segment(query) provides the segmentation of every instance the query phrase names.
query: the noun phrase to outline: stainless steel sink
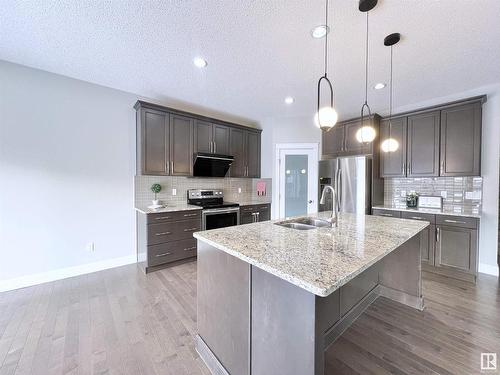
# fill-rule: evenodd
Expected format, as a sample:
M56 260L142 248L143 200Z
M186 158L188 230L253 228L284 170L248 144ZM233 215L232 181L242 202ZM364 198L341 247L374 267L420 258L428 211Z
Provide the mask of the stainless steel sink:
M278 222L274 224L285 227L300 230L309 230L314 229L320 227L331 227L331 223L329 221L325 220L307 217L302 217L304 218L300 218Z

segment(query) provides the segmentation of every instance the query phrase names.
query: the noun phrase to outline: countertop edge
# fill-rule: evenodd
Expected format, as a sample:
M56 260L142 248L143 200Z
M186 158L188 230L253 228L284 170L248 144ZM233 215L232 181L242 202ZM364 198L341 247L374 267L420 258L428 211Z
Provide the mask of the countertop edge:
M376 257L369 262L345 277L328 288L319 288L307 282L302 280L259 262L227 247L205 238L201 232L196 232L192 235L198 240L200 240L214 247L248 263L281 279L289 282L294 285L314 294L320 297L327 297L344 285L369 268L386 256L394 251L421 232L430 225L428 222L421 222L424 226L418 231L399 244ZM409 220L407 219L398 219L401 220Z
M159 209L155 211L151 209L146 208L134 207L134 210L140 213L148 215L151 214L159 214L169 212L194 211L192 210L202 210L202 207L192 205L188 206L179 207L175 206L167 206L163 208Z
M376 209L392 211L408 212L412 212L426 214L445 216L451 216L466 217L478 219L481 219L481 213L477 214L473 213L468 213L448 212L438 211L436 208L436 212L428 210L435 210L433 209L422 209L416 208L416 209L397 207L392 207L386 206L379 205L375 206L372 206L372 209Z

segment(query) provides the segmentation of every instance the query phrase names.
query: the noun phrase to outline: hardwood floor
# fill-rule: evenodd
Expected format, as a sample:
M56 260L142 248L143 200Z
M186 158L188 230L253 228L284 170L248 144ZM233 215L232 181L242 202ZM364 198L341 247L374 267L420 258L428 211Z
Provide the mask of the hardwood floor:
M196 263L189 263L145 275L134 266L127 266L0 294L0 374L209 374L194 350L193 339L196 329ZM327 350L327 374L480 374L480 352L500 352L500 290L497 278L480 275L477 286L425 273L424 292L427 307L424 312L419 312L381 297Z

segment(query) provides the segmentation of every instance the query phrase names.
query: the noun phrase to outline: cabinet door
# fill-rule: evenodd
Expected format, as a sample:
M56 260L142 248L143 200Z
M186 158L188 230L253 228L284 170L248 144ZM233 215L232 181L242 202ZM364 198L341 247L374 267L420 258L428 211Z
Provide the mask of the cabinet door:
M252 212L245 212L240 214L240 224L246 224L253 223L255 217Z
M245 141L246 139L244 130L235 128L230 128L230 154L235 158L230 168L229 172L231 177L245 177L246 167Z
M370 153L371 148L369 143L361 143L357 140L356 135L359 129L361 129L361 123L358 119L358 121L346 123L344 126L345 128L344 133L345 131L345 146L344 153L351 155L361 155ZM370 122L366 121L364 122L365 126L370 125Z
M171 115L170 120L170 175L187 176L192 175L193 159L192 135L193 131L193 119L176 115Z
M453 107L441 110L441 165L440 176L480 176L481 130L481 103L473 103L460 106Z
M246 176L252 178L260 178L260 158L261 154L260 145L261 138L260 133L250 131L246 133L246 148L247 172Z
M407 118L405 117L392 119L392 124L391 137L395 139L399 144L398 149L394 152L383 152L380 148L380 171L381 177L406 177L406 149L407 127ZM381 135L380 142L382 143L385 139L389 138L389 119L381 121L380 130Z
M213 137L212 139L213 131L213 127L211 123L203 121L196 120L194 126L194 152L201 152L212 153L212 145Z
M217 154L228 155L230 149L229 144L230 132L230 128L226 126L217 124L213 124L213 135L214 147L213 152Z
M477 231L473 229L447 226L437 225L437 238L436 247L435 266L440 267L474 273L476 272Z
M335 157L339 155L343 152L344 148L344 128L343 124L337 124L334 128L327 132L322 132L322 155L329 157Z
M439 157L440 111L421 114L408 117L407 155L408 159L407 172L407 177L426 177L439 176Z
M141 109L141 127L140 132L141 164L142 174L149 175L168 175L169 161L169 114L161 111L146 109Z
M258 218L259 222L266 221L270 220L270 206L268 205L264 206L260 206L258 209Z
M421 240L420 246L421 254L421 259L422 263L426 263L430 265L434 265L434 252L436 240L436 229L435 225L430 225L422 232L423 234Z

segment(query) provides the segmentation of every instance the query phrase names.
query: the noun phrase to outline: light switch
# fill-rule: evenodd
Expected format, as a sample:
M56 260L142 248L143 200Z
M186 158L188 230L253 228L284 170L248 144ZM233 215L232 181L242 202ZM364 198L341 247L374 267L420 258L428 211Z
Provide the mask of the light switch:
M241 194L242 190L239 186L238 191L239 194L240 192Z
M172 196L176 196L177 194L176 188L173 188L172 191Z

